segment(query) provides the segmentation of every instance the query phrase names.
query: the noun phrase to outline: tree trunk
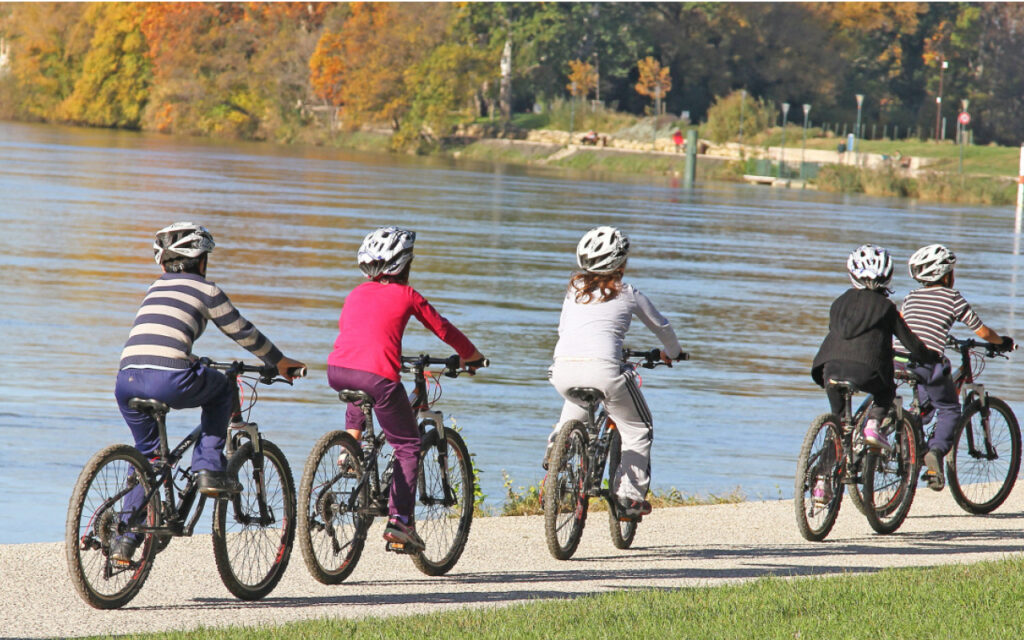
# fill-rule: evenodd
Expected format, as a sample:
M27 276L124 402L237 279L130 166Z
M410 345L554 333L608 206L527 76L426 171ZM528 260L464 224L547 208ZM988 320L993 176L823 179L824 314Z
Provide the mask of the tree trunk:
M512 111L512 107L511 103L512 97L511 85L512 73L512 46L511 39L507 37L501 59L500 67L501 73L500 98L500 107L503 119L507 122L511 119Z

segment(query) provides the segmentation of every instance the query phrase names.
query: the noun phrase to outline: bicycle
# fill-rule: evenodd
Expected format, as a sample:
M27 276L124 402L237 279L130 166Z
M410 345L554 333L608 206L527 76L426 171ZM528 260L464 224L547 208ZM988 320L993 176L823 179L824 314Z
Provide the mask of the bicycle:
M338 392L341 402L358 404L366 418L361 445L345 430L327 432L314 446L305 464L299 492L299 503L303 506L298 515L299 545L307 568L314 579L324 584L339 584L352 573L361 555L369 528L375 517L388 517L388 500L394 460L383 433L376 435L372 417L373 401L364 391L344 389ZM415 566L426 575L437 576L447 573L458 561L465 548L473 518L475 484L470 454L460 433L444 425L442 412L431 409L442 391L436 374L428 369L433 365L443 365L440 375L452 378L490 364L486 359L466 365L472 369L461 370L459 355L441 359L422 354L415 357L401 357L402 371L414 374L414 388L409 397L420 429L421 447L417 478L417 507L415 517L418 532L426 544L423 550L406 549L400 544L386 543L386 550L410 555ZM428 376L434 381L435 397L428 395Z
M161 444L152 460L127 444L111 445L95 454L82 469L71 498L66 526L66 554L71 580L77 592L90 605L101 610L119 608L131 601L144 585L157 554L165 548L173 537L191 537L208 498L198 492L195 472L180 463L186 451L199 440L201 427L197 427L174 448L169 448L165 421L170 407L157 399L131 398L128 406L151 415L157 422ZM241 493L215 500L212 541L216 565L223 583L231 593L243 600L258 600L272 591L287 567L295 531L294 483L289 465L280 448L262 436L256 423L247 421L257 400L256 383L292 382L277 376L276 366L215 362L202 358L205 365L224 371L234 388L233 408L226 446L228 477L237 477L243 486ZM109 554L116 539L131 534L142 537L134 562L114 562ZM248 385L253 393L247 407L241 408L240 383ZM140 507L126 508L126 498L143 494ZM288 372L298 378L306 374L303 369ZM244 373L258 373L258 378L247 377Z
M616 501L611 491L621 454L621 437L614 423L603 406L604 396L600 389L575 387L568 390L569 396L586 406L587 414L585 421L571 420L562 425L550 450L542 500L544 513L546 539L549 551L554 558L564 560L571 558L579 545L585 524L591 497L603 498L608 502L610 531L613 544L620 549L627 549L632 545L640 518L629 518L619 515ZM666 363L660 359L661 350L639 351L625 349L623 353L623 362L633 358L643 359L632 365L651 369ZM608 465L607 486L602 486L607 461ZM680 361L688 360L690 356L684 352L675 360Z
M871 396L866 397L856 412L852 411L852 398L858 388L848 380L826 380L826 389L830 387L839 393L844 408L841 414L823 413L815 419L805 435L797 463L794 492L794 505L798 528L802 536L809 541L820 541L826 538L836 521L847 485L849 495L858 510L866 515L868 510L856 486L862 483L868 450L865 445L862 432L867 410L871 403Z
M954 429L953 444L946 460L946 475L953 498L962 509L973 514L987 514L1000 506L1012 491L1020 465L1021 451L1020 427L1014 414L1004 401L987 393L983 385L974 382L984 368L985 358L1005 357L1000 346L971 339L963 340L948 336L947 345L955 348L961 354L961 364L951 375L957 394L963 393L963 411ZM917 389L922 379L911 370L915 363L899 360L895 375L898 382L909 385L912 400L908 411L904 412L898 397L893 409L897 416L908 415L915 442L903 444L902 439L894 443L894 451L906 450L906 456L912 456L913 464L895 465L891 461L880 463L872 483L865 481L864 499L892 509L893 515L905 517L913 497L913 491L906 492L902 487L916 484L917 473L923 465L923 453L934 428L926 435L924 427L925 418L934 411L929 401L921 405ZM895 530L903 520L894 520L880 532L887 533ZM882 476L882 498L878 501L876 482Z

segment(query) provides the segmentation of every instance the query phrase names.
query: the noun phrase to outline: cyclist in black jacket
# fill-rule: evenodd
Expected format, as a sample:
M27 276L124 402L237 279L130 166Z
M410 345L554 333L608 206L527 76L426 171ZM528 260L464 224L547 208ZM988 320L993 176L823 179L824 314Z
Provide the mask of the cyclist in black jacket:
M847 265L853 287L842 294L831 304L829 330L813 362L811 376L817 384L824 387L827 380L843 380L851 382L861 391L873 394L874 402L863 431L865 442L872 447L888 449L889 445L880 426L891 406L895 396L893 361L893 335L905 346L915 360L923 364L935 364L939 357L913 334L892 301L888 299L893 272L893 263L887 250L867 243L850 254ZM841 414L844 408L839 392L826 387L833 414Z

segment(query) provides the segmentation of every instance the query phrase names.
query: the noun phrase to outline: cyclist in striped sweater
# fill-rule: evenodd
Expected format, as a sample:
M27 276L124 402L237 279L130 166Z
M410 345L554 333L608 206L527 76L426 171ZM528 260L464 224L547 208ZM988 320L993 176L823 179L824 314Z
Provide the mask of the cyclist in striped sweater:
M975 332L980 338L1009 350L1013 348L1013 339L1007 336L1001 337L983 323L959 291L953 288L956 255L942 244L933 244L921 248L912 255L909 261L910 275L924 286L909 293L903 301L901 312L908 326L930 349L942 356L951 326L958 320ZM942 461L952 444L953 432L961 414L961 406L951 376L951 363L944 356L939 364L917 366L912 370L925 380L918 387L921 403L930 400L936 412L936 427L924 459L927 467L924 477L931 489L941 491L945 485ZM907 355L897 350L897 355Z

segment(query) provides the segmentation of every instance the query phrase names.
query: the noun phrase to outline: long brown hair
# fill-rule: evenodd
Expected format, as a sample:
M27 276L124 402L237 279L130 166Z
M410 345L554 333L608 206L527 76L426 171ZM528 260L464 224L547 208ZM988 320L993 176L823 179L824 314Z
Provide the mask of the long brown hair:
M614 271L607 273L595 273L584 271L577 271L572 274L569 284L569 291L573 292L575 301L580 304L588 304L592 302L605 302L615 299L621 291L622 284L621 280L624 273L625 263Z

